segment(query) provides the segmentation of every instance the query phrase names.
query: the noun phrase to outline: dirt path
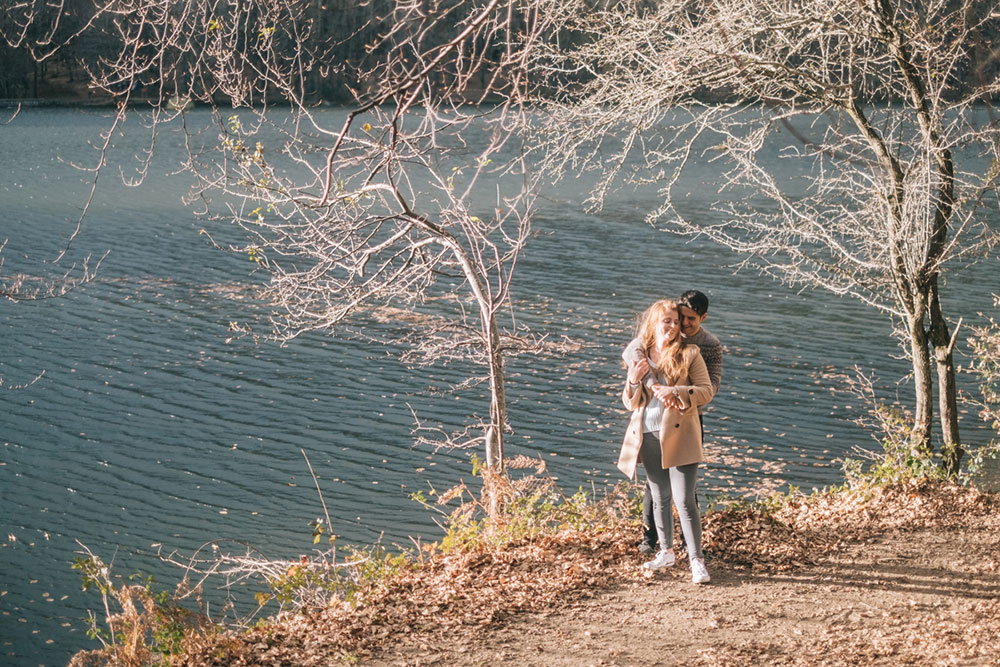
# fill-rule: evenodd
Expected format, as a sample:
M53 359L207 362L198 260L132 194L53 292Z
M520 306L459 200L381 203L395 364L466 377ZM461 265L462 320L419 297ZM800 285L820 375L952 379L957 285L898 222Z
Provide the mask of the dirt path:
M365 664L382 665L752 665L956 664L967 665L1000 665L1000 524L995 517L980 523L976 526L889 532L821 559L817 564L777 573L757 573L728 569L709 560L714 582L707 586L691 585L686 561L655 577L593 592L549 611L515 615L499 628L464 630L418 644L400 644Z

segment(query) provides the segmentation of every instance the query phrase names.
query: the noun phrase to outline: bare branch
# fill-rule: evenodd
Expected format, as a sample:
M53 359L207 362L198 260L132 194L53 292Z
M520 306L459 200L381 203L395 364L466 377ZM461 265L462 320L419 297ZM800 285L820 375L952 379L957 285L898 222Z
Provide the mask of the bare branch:
M544 166L557 175L593 171L599 180L591 203L596 206L618 185L657 186L662 203L648 219L674 232L704 236L743 255L738 266L755 268L797 288L820 288L850 296L899 318L913 364L918 397L916 440L929 441L930 346L934 347L942 383L953 387L948 330L937 297L941 272L954 260L972 261L1000 243L982 209L998 207L998 126L978 121L983 101L996 100L998 79L983 76L972 61L981 35L995 35L1000 29L1000 16L972 0L953 2L726 0L698 3L675 0L652 4L637 0L595 10L581 1L545 4L554 30L567 39L548 42L534 54L535 70L545 77L537 86L545 109L531 127ZM707 180L719 190L719 199L710 214L685 209L684 193ZM946 428L946 441L957 442L957 426ZM954 396L941 412L954 412ZM707 179L703 167L708 162L714 167Z

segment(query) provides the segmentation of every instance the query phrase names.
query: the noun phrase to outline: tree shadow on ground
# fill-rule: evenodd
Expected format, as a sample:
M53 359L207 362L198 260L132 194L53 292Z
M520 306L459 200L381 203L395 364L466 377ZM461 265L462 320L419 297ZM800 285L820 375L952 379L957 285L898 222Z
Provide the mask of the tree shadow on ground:
M877 588L907 594L923 594L989 600L1000 599L1000 575L976 575L960 569L886 565L876 565L868 563L839 563L832 565L827 565L819 572L813 569L772 574L749 573L742 577L742 582L762 582L766 581L796 584L847 587L862 589ZM719 576L721 584L724 578Z

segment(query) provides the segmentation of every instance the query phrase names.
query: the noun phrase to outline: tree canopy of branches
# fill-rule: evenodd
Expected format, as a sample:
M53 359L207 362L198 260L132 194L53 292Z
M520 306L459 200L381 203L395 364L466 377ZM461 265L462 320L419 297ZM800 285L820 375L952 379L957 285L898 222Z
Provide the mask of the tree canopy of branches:
M89 24L120 45L113 56L87 64L93 87L119 100L118 124L129 112L143 115L152 133L151 150L163 123L177 119L191 101L211 106L213 130L185 125L190 156L185 169L198 181L191 199L211 219L231 222L237 238L217 225L205 231L217 246L247 254L264 276L259 295L271 306L271 334L284 342L311 330L329 330L360 314L424 308L420 316L398 321L400 330L413 329L411 360L472 362L486 369L465 384L488 382L491 398L488 418L474 418L464 431L435 438L438 445L484 446L489 470L502 471L507 420L504 375L504 356L554 347L514 325L502 325L518 256L529 234L535 187L515 131L523 125L525 54L537 32L535 16L512 0L353 3L294 0L278 3L262 0L102 0ZM348 110L330 110L316 105L333 81L353 99Z
M956 472L962 455L958 429L953 351L957 327L947 320L939 291L949 263L980 256L998 241L986 218L998 208L1000 130L986 114L1000 89L995 62L999 15L992 4L965 0L734 0L648 2L636 0L595 8L586 2L549 2L545 11L561 38L536 51L533 67L549 112L537 127L549 168L559 174L593 168L602 175L592 203L597 205L620 180L657 185L662 204L649 218L683 234L701 235L743 254L743 262L793 286L822 288L857 299L893 317L912 362L915 391L912 443L922 454L931 452L933 366L937 369L943 464ZM710 216L684 211L683 196L697 170L719 188L720 198Z
M57 58L67 57L68 45L93 26L96 15L92 7L86 9L83 2L55 3L25 1L6 5L0 15L0 62L5 63L0 78L0 98L26 98L33 89L37 91L38 81L46 64ZM92 280L101 262L87 257L71 267L63 267L64 251L49 259L26 266L24 261L13 267L9 266L3 253L10 239L0 237L0 298L12 301L29 301L61 296L80 284ZM16 107L0 121L0 132L17 119L20 109ZM67 235L70 243L79 230L78 226Z

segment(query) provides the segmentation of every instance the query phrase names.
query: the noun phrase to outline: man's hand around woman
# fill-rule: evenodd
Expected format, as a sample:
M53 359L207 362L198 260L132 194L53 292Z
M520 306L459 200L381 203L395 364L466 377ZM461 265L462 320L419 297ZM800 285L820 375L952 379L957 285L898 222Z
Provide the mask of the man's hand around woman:
M676 394L674 387L658 384L652 384L651 389L658 399L663 403L666 408L671 409L681 410L685 407L683 403Z

